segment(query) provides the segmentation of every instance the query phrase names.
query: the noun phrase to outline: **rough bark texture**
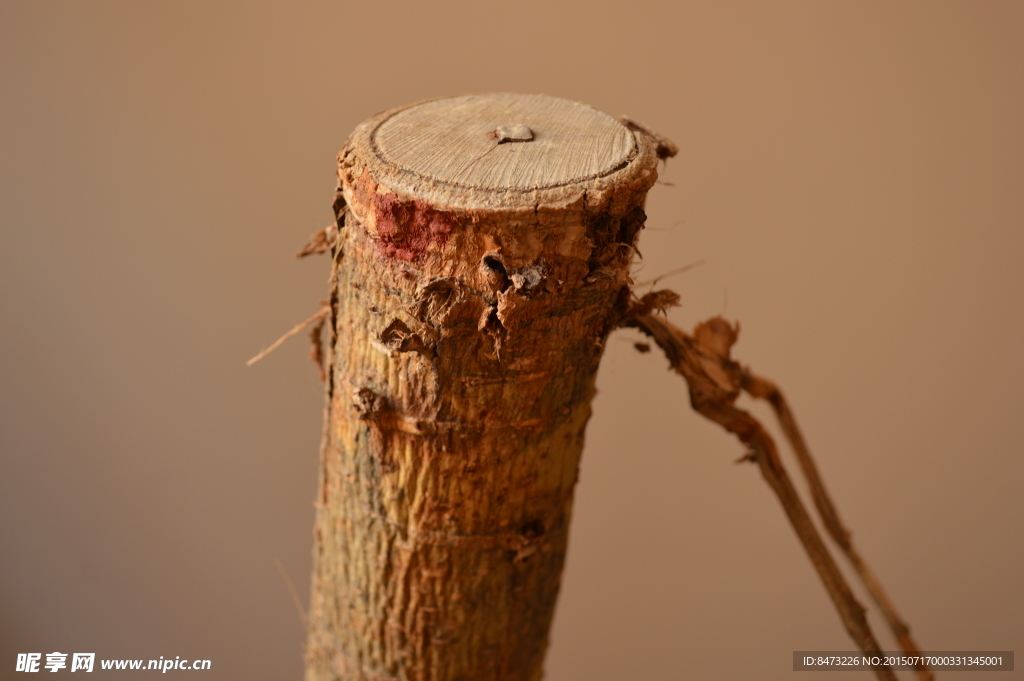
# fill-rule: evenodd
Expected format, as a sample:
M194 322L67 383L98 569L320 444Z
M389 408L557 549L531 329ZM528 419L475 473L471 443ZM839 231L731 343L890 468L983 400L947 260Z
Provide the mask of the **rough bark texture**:
M637 126L628 127L584 106L547 97L493 95L439 100L380 114L358 128L340 154L327 349L326 409L307 650L307 681L334 679L399 679L444 681L539 680L564 560L573 494L597 367L606 337L626 313L633 243L644 222L643 198L655 179L660 141Z

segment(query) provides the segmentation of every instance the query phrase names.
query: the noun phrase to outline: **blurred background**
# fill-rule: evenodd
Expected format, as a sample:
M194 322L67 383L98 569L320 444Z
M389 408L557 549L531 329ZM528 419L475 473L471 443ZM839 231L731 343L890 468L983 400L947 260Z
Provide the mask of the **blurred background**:
M640 120L681 146L651 194L635 279L641 283L702 259L704 265L659 282L683 296L670 318L685 328L718 313L743 325L735 356L784 387L846 523L925 650L1024 650L1024 389L1024 5L1018 2L522 2L514 3L3 2L0 6L0 456L0 678L12 677L17 652L95 652L99 658L209 658L211 679L300 679L304 631L283 572L307 603L322 393L302 335L250 369L244 361L317 309L327 287L327 259L296 261L291 255L330 220L336 153L356 124L380 110L434 96L491 91L544 92ZM547 664L548 681L701 678L790 679L793 650L854 650L779 506L735 439L691 412L684 384L657 353L637 354L633 332L619 331L609 341L585 451L568 561Z

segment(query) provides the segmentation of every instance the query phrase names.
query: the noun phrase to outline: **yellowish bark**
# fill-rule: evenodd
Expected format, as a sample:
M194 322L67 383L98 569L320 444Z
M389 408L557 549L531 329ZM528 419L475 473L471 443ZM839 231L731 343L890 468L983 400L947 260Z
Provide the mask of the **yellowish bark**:
M607 336L626 314L633 243L644 221L643 199L655 180L658 155L666 153L663 140L579 104L542 96L490 95L436 100L380 114L357 128L340 156L328 332L325 429L315 531L314 568L307 651L307 681L334 679L465 681L523 681L539 679L564 561L573 494L599 359Z

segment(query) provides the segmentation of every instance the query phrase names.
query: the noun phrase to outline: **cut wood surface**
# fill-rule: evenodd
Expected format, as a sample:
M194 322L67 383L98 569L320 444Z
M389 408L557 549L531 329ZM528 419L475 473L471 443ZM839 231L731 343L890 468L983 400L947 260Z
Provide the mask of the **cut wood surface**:
M432 101L400 111L386 120L374 131L373 138L378 156L389 164L430 179L466 187L493 190L527 190L583 182L607 174L624 165L637 151L631 131L615 119L582 104L540 95L497 94L486 97L470 96Z
M634 124L623 124L584 105L544 96L498 94L434 100L380 114L358 127L340 154L335 230L328 231L333 261L326 341L326 408L307 649L307 680L346 679L506 681L539 679L564 560L573 493L597 368L608 333L624 318L629 302L628 268L645 218L642 205L667 144Z

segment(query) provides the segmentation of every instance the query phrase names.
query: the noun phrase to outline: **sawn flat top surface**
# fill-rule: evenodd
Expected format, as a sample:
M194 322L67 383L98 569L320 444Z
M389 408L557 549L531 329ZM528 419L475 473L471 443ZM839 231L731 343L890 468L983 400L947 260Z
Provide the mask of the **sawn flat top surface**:
M428 101L400 110L383 120L371 135L373 149L382 162L433 181L456 186L484 190L523 190L552 188L591 180L611 173L627 164L638 152L632 132L615 119L586 105L550 96L500 93L462 96Z

